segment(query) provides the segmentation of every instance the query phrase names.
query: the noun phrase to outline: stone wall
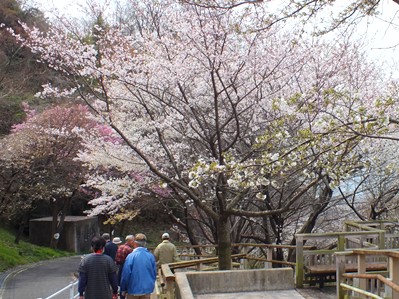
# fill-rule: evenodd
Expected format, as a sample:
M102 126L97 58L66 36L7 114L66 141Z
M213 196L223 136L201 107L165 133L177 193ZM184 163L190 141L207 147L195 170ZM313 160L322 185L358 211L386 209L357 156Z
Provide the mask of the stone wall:
M99 235L98 217L76 216L66 216L62 232L61 232L58 243L58 249L70 251L78 253L89 252L91 247L91 240L95 235ZM31 243L43 246L49 246L52 237L51 232L52 216L30 220L29 229L29 239Z
M270 291L275 290L294 290L294 285L293 270L290 268L276 268L272 269L240 270L218 271L186 272L176 273L176 298L181 299L194 299L195 295L204 294L224 293L245 292Z

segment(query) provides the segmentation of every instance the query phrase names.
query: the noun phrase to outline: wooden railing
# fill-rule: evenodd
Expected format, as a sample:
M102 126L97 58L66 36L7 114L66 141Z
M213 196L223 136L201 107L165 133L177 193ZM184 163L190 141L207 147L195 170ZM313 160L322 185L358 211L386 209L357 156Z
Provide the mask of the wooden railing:
M386 298L399 299L399 252L392 250L375 250L357 249L352 251L336 253L337 261L336 265L337 281L337 298L340 299L357 297L358 298ZM357 267L354 273L347 273L346 265L348 257L354 257L357 261ZM380 267L381 263L385 263L385 270Z
M363 222L347 221L344 224L344 232L338 232L299 234L296 235L296 286L300 288L305 285L318 283L321 287L326 282L336 282L336 275L335 271L336 259L335 253L343 251L349 251L357 249L370 249L379 250L395 248L399 248L399 243L398 224L397 220L382 220L380 221L361 221ZM351 270L358 261L353 257L347 257L346 264L346 269ZM303 249L304 244L313 245L322 249L310 250Z
M189 246L177 246L179 254L182 260L179 262L162 265L158 270L157 293L159 299L174 299L175 277L173 271L180 268L188 268L194 271L201 271L217 268L218 257L215 255L217 246L213 245L199 245ZM284 260L275 260L274 257L276 250L282 250L285 256L288 251L295 249L295 246L289 245L263 244L257 244L241 243L232 245L232 251L241 253L236 254L232 254L232 261L233 267L246 269L251 268L272 268L273 265L281 267L295 267L295 263ZM201 248L201 255L195 255L195 249ZM303 247L309 250L310 246Z
M241 243L232 245L232 251L239 254L233 256L236 260L234 265L243 269L256 268L270 268L274 266L293 267L296 272L296 288L318 283L321 287L326 282L338 282L338 275L341 275L339 279L349 279L344 282L339 280L341 291L357 287L350 285L350 278L356 282L363 277L353 277L349 275L359 275L358 270L359 258L353 254L345 255L347 253L352 253L358 250L374 250L383 251L387 248L399 248L399 238L397 221L378 221L360 222L347 221L344 227L345 231L339 232L300 234L296 234L296 245L255 244ZM217 268L217 245L182 246L177 246L182 261L179 263L169 264L167 268L163 266L160 270L160 298L173 298L171 294L174 283L174 276L172 270L181 267L189 268L196 270L212 269L211 264ZM389 285L380 278L387 272L387 257L367 257L367 275L381 275L376 277L375 285L382 284ZM343 269L350 274L337 273L338 264L343 262L339 259L342 251L345 257ZM277 253L285 257L289 256L293 252L296 259L295 263L285 260L276 260ZM376 291L371 287L358 290L365 293ZM361 283L359 287L365 287Z
M173 270L181 268L195 268L195 270L200 271L203 269L203 265L217 263L219 257L214 257L210 258L203 258L184 261L174 263L166 264L161 265L158 271L158 291L157 295L159 299L174 299L175 280L175 276ZM232 255L232 259L238 259L245 258L246 254L236 254Z
M304 287L304 284L314 284L319 283L322 287L325 282L336 281L335 272L336 258L334 254L337 252L351 250L360 246L364 246L366 243L361 240L369 240L368 244L378 244L378 246L383 246L384 242L383 236L384 238L385 231L381 230L370 231L335 232L328 233L298 234L296 236L296 286L300 288ZM308 241L312 241L316 243L319 241L324 241L331 239L333 244L336 244L333 249L309 250L305 250L303 246ZM348 264L356 262L348 260ZM353 240L359 240L361 241L356 242ZM378 247L379 249L383 249L383 247Z

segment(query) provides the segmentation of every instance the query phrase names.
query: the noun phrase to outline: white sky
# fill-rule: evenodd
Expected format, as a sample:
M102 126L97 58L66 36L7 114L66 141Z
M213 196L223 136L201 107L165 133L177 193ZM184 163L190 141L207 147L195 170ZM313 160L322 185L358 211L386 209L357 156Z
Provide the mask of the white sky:
M364 19L359 27L359 34L367 36L366 38L370 41L370 49L369 47L370 55L374 58L380 59L383 61L391 62L395 64L397 69L396 74L399 74L399 5L390 0L384 0L380 7L381 15L376 17L366 18ZM397 75L398 79L399 75Z

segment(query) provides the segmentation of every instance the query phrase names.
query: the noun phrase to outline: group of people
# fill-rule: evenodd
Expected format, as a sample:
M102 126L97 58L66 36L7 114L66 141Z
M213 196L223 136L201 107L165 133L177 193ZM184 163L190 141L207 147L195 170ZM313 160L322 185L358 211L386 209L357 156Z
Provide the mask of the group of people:
M124 244L120 245L122 242L119 237L115 237L112 241L108 233L104 233L101 237L93 237L91 244L93 253L88 255L83 258L79 266L79 279L78 288L80 299L118 299L118 286L120 299L150 299L150 296L154 289L157 272L157 265L179 261L176 248L174 244L170 242L170 237L168 233L162 234L162 241L155 249L153 254L146 247L147 239L145 235L141 233L134 235L130 235L126 236Z

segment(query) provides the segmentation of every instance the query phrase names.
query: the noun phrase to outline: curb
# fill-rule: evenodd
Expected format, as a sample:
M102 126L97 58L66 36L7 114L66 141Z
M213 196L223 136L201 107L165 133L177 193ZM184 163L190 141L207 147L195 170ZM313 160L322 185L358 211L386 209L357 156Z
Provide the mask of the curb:
M3 297L4 290L5 288L4 287L6 284L8 279L28 269L36 266L41 264L44 261L40 261L30 264L29 264L18 266L16 267L0 273L0 299L4 298Z

